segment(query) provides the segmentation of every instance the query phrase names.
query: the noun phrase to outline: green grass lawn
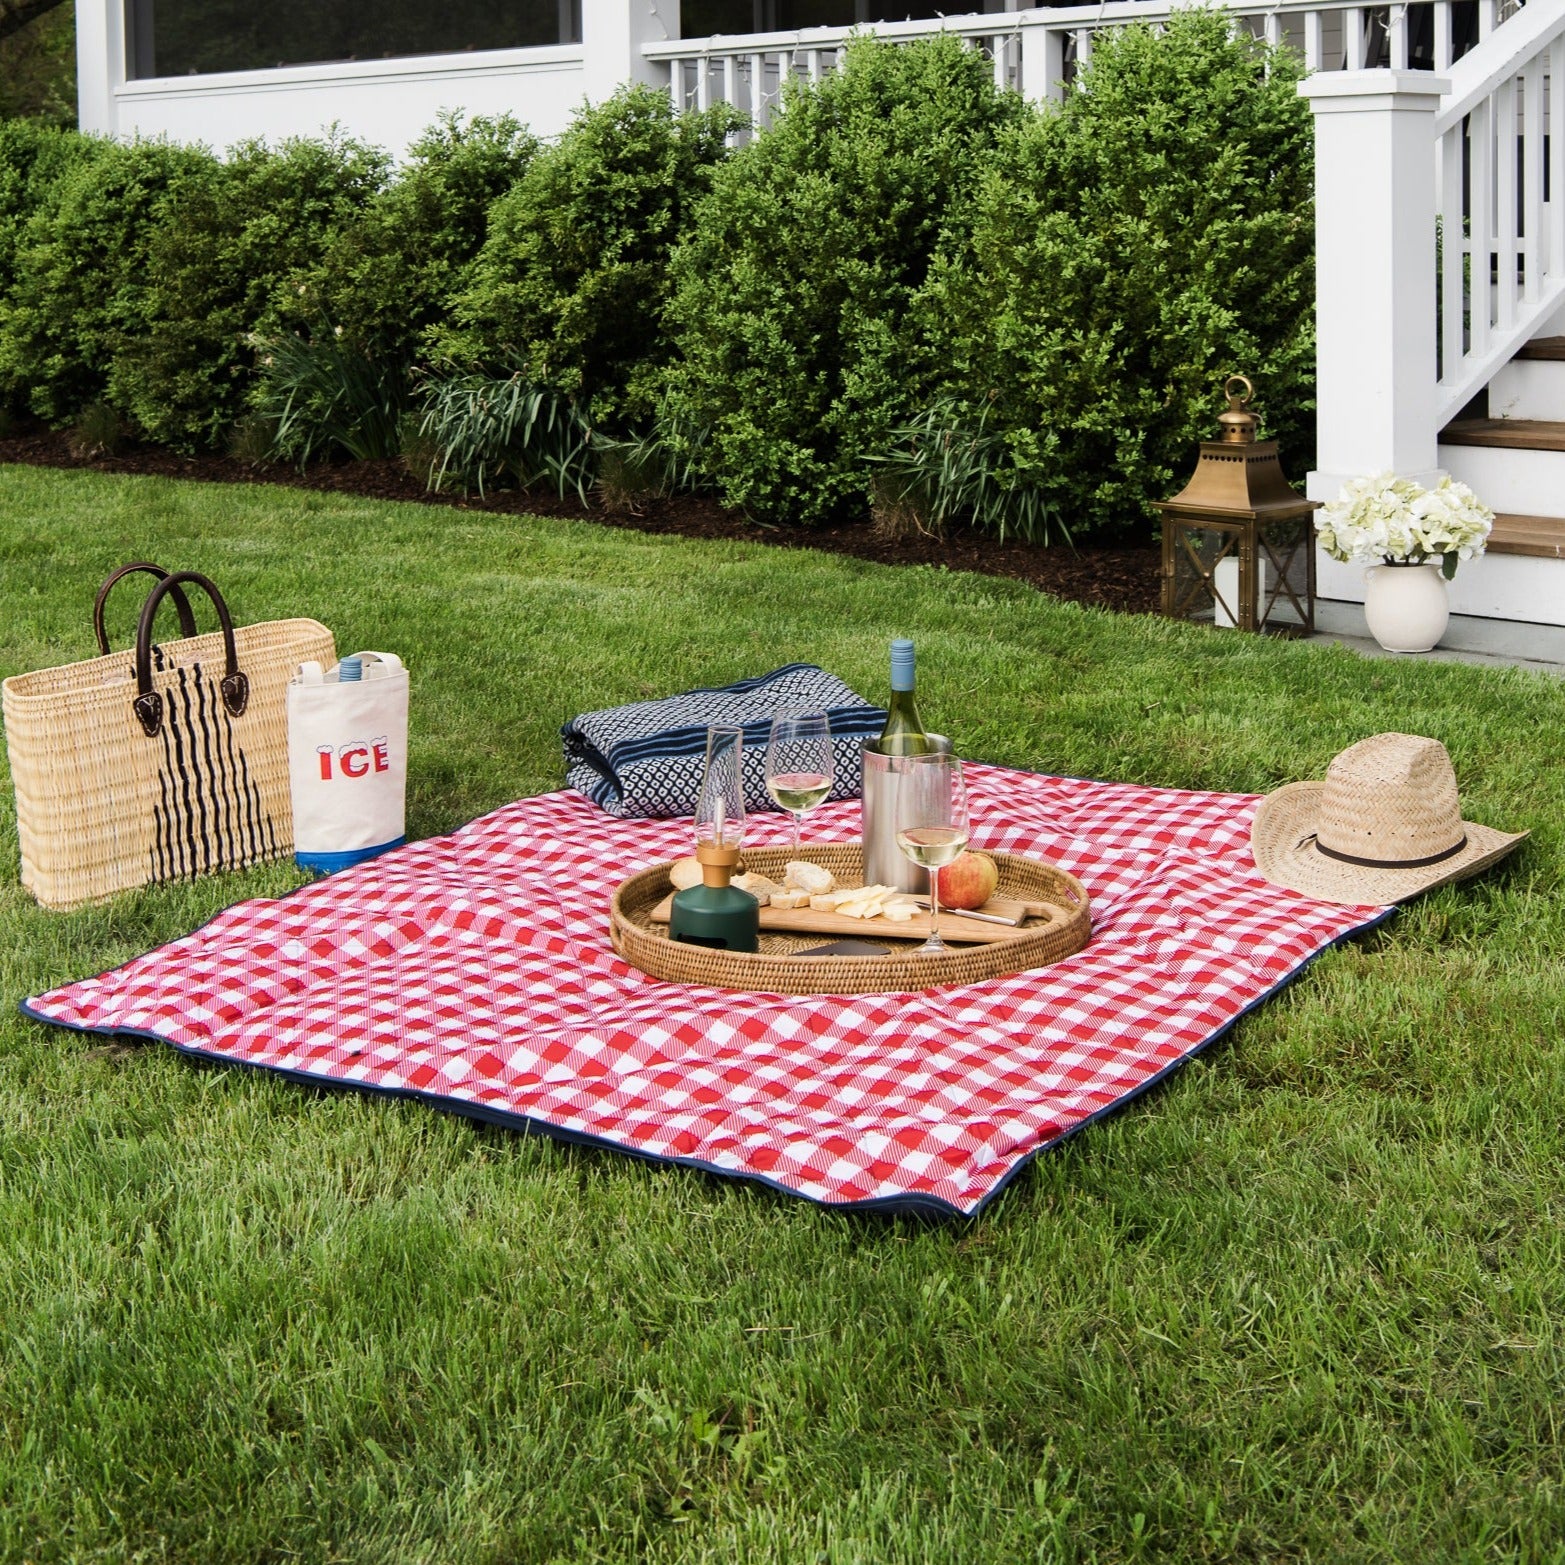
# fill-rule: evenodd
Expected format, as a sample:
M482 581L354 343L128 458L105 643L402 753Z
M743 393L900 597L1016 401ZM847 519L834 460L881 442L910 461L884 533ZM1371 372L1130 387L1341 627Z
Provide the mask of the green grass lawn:
M877 695L892 634L918 637L923 712L969 755L1032 768L1161 784L1255 791L1320 773L1335 750L1381 728L1434 734L1450 747L1472 816L1534 835L1489 877L1432 893L1366 938L1335 951L1167 1084L1035 1164L980 1221L942 1224L838 1216L762 1189L477 1127L414 1105L319 1091L25 1022L15 1001L173 938L238 898L296 884L289 867L138 893L73 916L41 912L20 889L9 775L0 790L0 1559L490 1561L1555 1560L1565 1558L1565 898L1565 685L1520 672L1389 661L1086 611L986 577L268 488L207 486L0 467L0 675L89 655L91 596L110 567L135 556L210 573L243 621L308 613L334 627L340 647L398 650L415 677L410 833L424 836L562 780L557 726L573 712L813 659ZM123 644L134 604L110 617Z

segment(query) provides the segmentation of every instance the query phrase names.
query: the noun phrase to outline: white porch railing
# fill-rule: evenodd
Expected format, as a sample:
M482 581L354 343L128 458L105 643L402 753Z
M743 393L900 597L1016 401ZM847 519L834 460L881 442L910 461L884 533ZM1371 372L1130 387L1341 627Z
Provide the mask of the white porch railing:
M1317 470L1309 479L1312 497L1330 500L1347 477L1388 469L1428 481L1438 472L1439 432L1565 304L1565 0L1535 0L1445 72L1370 71L1316 75L1300 88L1314 109L1316 158Z
M902 42L950 32L991 58L996 83L1038 99L1061 98L1078 65L1090 58L1094 33L1134 22L1164 23L1179 6L1176 0L1105 0L1101 4L943 17L938 19L651 43L642 48L649 66L666 68L674 106L685 110L727 101L764 126L779 108L786 80L816 81L837 66L847 40L858 30ZM1440 73L1449 69L1463 50L1456 22L1472 11L1459 0L1427 0L1376 6L1345 0L1225 0L1236 27L1298 51L1309 71L1423 67ZM1521 0L1476 0L1479 42L1520 7Z
M1530 8L1489 45L1474 51L1450 69L1450 92L1442 99L1433 124L1442 242L1440 253L1437 422L1443 425L1488 382L1565 302L1565 163L1558 134L1565 120L1565 3L1543 0Z

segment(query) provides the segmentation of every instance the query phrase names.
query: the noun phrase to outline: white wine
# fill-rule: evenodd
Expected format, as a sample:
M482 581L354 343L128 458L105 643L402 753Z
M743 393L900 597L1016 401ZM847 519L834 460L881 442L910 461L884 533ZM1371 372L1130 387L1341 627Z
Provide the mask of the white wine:
M916 705L914 645L910 639L898 638L891 643L891 696L886 723L878 742L881 753L899 756L917 755L931 753L935 749L925 730Z
M912 862L926 869L939 868L954 861L964 850L969 839L969 833L959 826L930 826L906 829L897 833L897 845Z
M831 791L832 780L817 772L799 772L767 777L766 784L769 794L781 809L796 813L807 812L823 801Z

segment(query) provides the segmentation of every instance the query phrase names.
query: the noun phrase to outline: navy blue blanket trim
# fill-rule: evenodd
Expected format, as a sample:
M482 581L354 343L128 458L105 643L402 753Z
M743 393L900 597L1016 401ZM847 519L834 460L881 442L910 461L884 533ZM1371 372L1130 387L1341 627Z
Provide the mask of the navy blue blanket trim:
M972 1220L982 1215L1039 1156L1056 1148L1106 1116L1119 1111L1154 1088L1235 1028L1243 1019L1288 986L1325 953L1388 921L1399 909L1394 906L1349 929L1296 966L1227 1023L1133 1091L1100 1109L1066 1132L1041 1145L1016 1164L970 1213L940 1198L914 1195L872 1198L854 1202L823 1202L762 1174L738 1171L698 1158L660 1156L601 1137L553 1126L529 1116L460 1102L420 1090L343 1081L306 1072L241 1060L171 1040L147 1029L119 1028L102 1031L48 1017L34 1010L26 999L18 1002L18 1012L32 1021L77 1033L160 1042L188 1056L233 1069L261 1071L313 1088L333 1088L374 1097L414 1100L439 1111L481 1123L631 1157L649 1163L688 1168L730 1179L745 1180L835 1212L930 1216ZM983 763L1025 775L1039 775L1025 768ZM141 959L138 955L103 973L117 972ZM150 949L145 955L190 937L185 935ZM190 933L198 933L222 914L218 913ZM1059 774L1066 780L1093 781ZM305 886L282 894L289 897Z

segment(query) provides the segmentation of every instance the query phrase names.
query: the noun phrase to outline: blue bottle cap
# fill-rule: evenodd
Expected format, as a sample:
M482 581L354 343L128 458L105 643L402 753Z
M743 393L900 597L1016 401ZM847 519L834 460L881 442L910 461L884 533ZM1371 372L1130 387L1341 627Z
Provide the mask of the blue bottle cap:
M913 690L915 683L915 669L914 644L910 638L896 638L891 643L891 689L896 690Z
M362 682L362 661L360 656L353 655L342 658L338 666L338 683Z

